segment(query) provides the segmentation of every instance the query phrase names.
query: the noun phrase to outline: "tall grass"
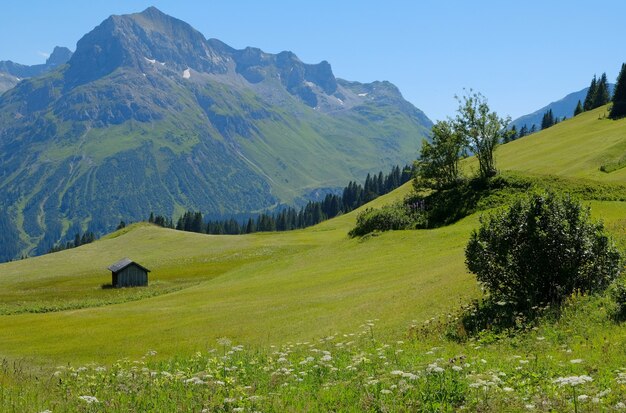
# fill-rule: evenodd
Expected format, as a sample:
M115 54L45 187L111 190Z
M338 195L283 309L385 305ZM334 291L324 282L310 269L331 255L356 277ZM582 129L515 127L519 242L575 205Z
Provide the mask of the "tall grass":
M626 356L621 349L626 343L626 334L609 317L610 300L606 297L573 295L563 308L559 319L545 319L534 327L514 335L494 337L485 336L462 343L446 340L445 332L456 325L455 314L446 314L410 325L401 340L389 340L380 335L378 321L369 320L353 332L276 346L248 348L223 338L189 356L162 358L152 350L136 361L124 358L108 365L60 366L46 373L24 372L19 365L4 364L0 392L0 410L5 411L99 412L189 412L366 411L379 412L423 411L430 412L453 411L604 411L626 408Z

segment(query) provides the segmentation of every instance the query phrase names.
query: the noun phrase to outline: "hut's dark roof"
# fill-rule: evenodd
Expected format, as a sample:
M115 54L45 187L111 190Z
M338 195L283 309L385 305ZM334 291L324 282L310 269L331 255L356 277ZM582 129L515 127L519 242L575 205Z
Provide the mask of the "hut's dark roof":
M124 258L108 267L108 269L114 273L117 273L121 271L130 265L133 264L141 268L147 272L150 272L150 270L137 263L133 261L128 258Z

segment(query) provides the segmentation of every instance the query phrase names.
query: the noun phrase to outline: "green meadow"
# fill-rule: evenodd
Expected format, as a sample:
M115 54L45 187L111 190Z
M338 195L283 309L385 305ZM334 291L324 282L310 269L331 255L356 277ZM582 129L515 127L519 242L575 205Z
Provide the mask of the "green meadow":
M248 411L352 410L357 411L453 411L462 405L473 410L501 411L508 406L513 411L535 409L550 411L595 411L590 401L595 397L609 410L626 395L626 369L623 383L617 380L619 369L626 368L626 336L621 325L609 319L610 301L607 297L572 297L562 318L549 318L515 337L486 337L461 344L446 338L447 323L463 305L482 295L474 278L465 268L464 247L483 210L438 229L386 232L353 239L348 237L359 210L304 230L236 236L216 236L181 232L139 223L75 249L0 265L0 357L5 358L5 374L11 362L50 375L54 365L70 365L70 370L56 371L69 387L54 394L43 391L21 370L3 381L6 388L0 395L0 405L48 409L47 398L55 399L56 412L88 407L124 411L134 405L151 412L150 398L170 400L169 410ZM614 168L608 173L600 170L602 165L619 163L626 151L626 120L606 120L604 107L500 147L496 152L497 166L503 173L551 183L550 188L573 193L591 206L594 219L601 219L622 250L626 252L626 168ZM126 256L151 269L149 287L130 289L102 289L111 279L106 267ZM127 372L138 371L136 379L156 392L137 389L138 399L115 398L116 388L101 384L90 388L72 368L93 362L105 369L84 373L113 384ZM554 379L573 376L590 376L595 380L570 389L588 389L582 400ZM410 183L365 206L376 208L403 198L412 190ZM110 404L95 404L76 397L89 393ZM155 382L146 371L166 372L167 380ZM307 365L311 344L316 342L315 367ZM476 167L472 158L462 165L467 174ZM370 362L357 366L354 360L359 353ZM249 385L263 394L263 402L255 399ZM233 376L232 387L219 387ZM134 366L118 359L140 360ZM207 386L185 386L185 380ZM179 380L167 381L182 370ZM246 350L230 349L240 343ZM293 371L273 375L282 368ZM73 399L62 401L71 392Z

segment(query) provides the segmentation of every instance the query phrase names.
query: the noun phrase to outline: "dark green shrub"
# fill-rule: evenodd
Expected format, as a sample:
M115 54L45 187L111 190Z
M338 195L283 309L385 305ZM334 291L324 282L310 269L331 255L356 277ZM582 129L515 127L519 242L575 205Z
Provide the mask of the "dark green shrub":
M611 290L611 297L615 303L615 307L613 311L613 315L616 320L621 321L626 320L626 283L620 279L613 286Z
M606 288L619 274L621 257L617 249L605 234L602 223L591 223L588 209L568 197L561 197L550 193L546 195L532 195L525 199L516 201L509 209L481 219L481 228L473 232L465 251L467 267L487 291L492 301L510 304L520 310L529 310L542 304L559 303L574 291L593 292Z
M401 203L387 205L379 209L367 208L357 216L357 222L355 228L351 230L349 234L351 237L360 236L376 231L383 231L407 229L413 226L414 219L410 216L409 209Z

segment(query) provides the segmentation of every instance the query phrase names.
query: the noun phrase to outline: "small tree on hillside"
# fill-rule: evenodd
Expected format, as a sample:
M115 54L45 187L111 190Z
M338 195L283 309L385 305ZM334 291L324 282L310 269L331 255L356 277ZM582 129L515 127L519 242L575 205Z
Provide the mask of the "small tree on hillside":
M597 84L597 89L594 97L593 106L594 109L602 106L607 104L610 100L610 96L608 87L608 83L606 73L603 73L600 79Z
M454 185L459 179L459 175L458 162L465 144L465 143L450 121L439 121L432 128L432 143L423 139L420 157L416 164L417 168L416 186L420 187L422 186L438 188L446 188Z
M583 107L585 111L592 110L595 99L595 97L597 90L597 80L595 75L594 75L589 88L584 102Z
M521 138L528 135L529 134L529 130L526 124L524 124L520 129L519 134L519 138Z
M619 74L617 80L612 101L613 101L610 117L614 119L620 118L626 116L626 63L623 63Z
M505 302L522 311L527 311L536 306L551 303L559 303L574 291L591 292L602 290L619 274L621 266L620 253L605 234L602 223L591 223L589 209L567 197L548 195L531 195L528 199L516 201L509 209L481 219L481 228L473 232L465 251L467 267L485 288L494 302Z
M510 120L509 118L500 118L496 112L492 112L487 104L487 100L482 94L473 92L471 89L469 93L461 97L457 97L459 104L457 116L455 120L455 129L459 135L468 145L470 149L477 157L479 164L479 176L482 178L488 178L496 174L494 152L498 144L502 141L504 136L507 132L506 128Z
M552 126L556 123L555 119L553 115L552 109L549 109L543 116L542 120L541 129L546 129Z
M517 139L519 135L518 136L517 130L517 126L513 125L509 131L504 137L504 141L501 143L508 143Z
M576 116L583 112L584 112L584 110L582 104L580 100L579 99L573 115Z

